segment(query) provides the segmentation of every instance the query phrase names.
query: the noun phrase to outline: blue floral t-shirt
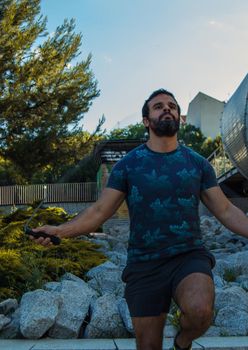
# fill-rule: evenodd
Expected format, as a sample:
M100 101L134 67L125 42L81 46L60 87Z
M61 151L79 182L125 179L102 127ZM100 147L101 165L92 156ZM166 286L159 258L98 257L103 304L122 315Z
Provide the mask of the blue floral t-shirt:
M218 186L214 170L206 159L187 147L179 145L177 149L168 153L161 153L152 151L145 143L131 151L113 167L107 186L126 193L126 201L128 206L130 219L130 233L128 249L128 263L146 261L169 257L194 249L203 248L203 242L201 238L200 223L198 208L201 192L211 187Z

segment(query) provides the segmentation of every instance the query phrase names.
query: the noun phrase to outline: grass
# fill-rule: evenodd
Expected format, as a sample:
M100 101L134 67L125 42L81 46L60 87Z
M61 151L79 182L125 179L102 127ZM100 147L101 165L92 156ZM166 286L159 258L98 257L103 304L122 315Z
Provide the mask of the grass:
M228 282L235 282L237 277L238 277L239 273L238 272L233 270L234 269L225 269L223 276L224 280Z

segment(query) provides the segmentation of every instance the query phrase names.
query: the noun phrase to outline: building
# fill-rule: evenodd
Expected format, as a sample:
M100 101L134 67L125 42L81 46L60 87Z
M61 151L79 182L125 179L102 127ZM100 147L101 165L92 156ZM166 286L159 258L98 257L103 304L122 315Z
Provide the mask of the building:
M187 115L187 124L191 124L196 127L200 128L204 136L214 138L220 133L220 120L224 109L225 103L203 93L199 92L193 99L189 104Z

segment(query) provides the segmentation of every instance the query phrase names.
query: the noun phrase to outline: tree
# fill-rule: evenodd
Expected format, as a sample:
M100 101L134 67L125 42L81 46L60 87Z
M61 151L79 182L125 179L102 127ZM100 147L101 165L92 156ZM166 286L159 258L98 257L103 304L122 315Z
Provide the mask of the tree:
M66 182L79 182L96 181L96 174L99 166L98 162L95 162L92 152L95 144L104 138L103 134L99 133L90 134L89 132L82 131L76 132L61 140L56 146L55 154L60 154L59 158L53 167L47 166L36 172L32 178L32 183L43 183Z
M145 139L146 137L146 130L143 124L144 123L135 123L137 124L127 126L126 128L117 128L112 130L107 136L108 139Z
M203 143L201 149L201 154L207 158L208 157L216 150L221 147L223 147L223 144L222 139L220 135L217 135L215 139L213 139L210 137L206 138Z
M18 183L22 183L22 179L20 174L18 173L18 169L8 160L6 160L2 157L0 155L0 186L4 186L11 185Z
M221 136L219 134L214 140L210 137L204 136L201 130L193 125L189 124L181 125L178 134L178 138L182 143L191 148L200 154L207 158L208 156L222 144ZM143 123L135 123L137 124L127 126L126 128L118 128L114 129L107 135L107 139L141 139L145 140L147 137L146 130Z
M190 124L184 124L186 125L181 125L180 129L178 133L178 139L182 141L186 146L190 147L196 151L196 152L201 153L201 147L203 143L206 138L202 133L200 129Z
M210 154L220 146L222 145L222 140L220 135L216 136L214 140L210 137L208 137L204 136L201 130L193 125L189 124L186 124L181 126L178 135L178 139L182 142L187 146L190 147L197 152L207 158Z
M46 30L46 20L40 13L40 0L0 0L0 136L1 155L7 160L11 161L20 172L24 182L30 181L35 173L47 167L54 167L65 155L66 151L60 152L61 148L65 147L68 142L68 138L73 137L74 133L82 131L79 124L90 107L93 99L99 95L96 81L90 68L91 54L83 61L71 65L78 56L82 38L81 34L75 34L75 21L66 19L63 24L56 29L53 36L49 36ZM100 126L104 120L99 120Z

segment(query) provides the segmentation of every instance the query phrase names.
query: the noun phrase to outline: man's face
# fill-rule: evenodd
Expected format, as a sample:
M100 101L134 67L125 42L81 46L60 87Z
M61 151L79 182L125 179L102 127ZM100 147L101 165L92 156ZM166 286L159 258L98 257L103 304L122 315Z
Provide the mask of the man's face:
M178 113L178 107L176 102L171 96L164 94L160 94L155 97L148 103L149 111L149 116L144 118L144 123L145 127L149 127L156 135L160 137L165 136L171 137L175 135L179 129L180 121L180 117Z

